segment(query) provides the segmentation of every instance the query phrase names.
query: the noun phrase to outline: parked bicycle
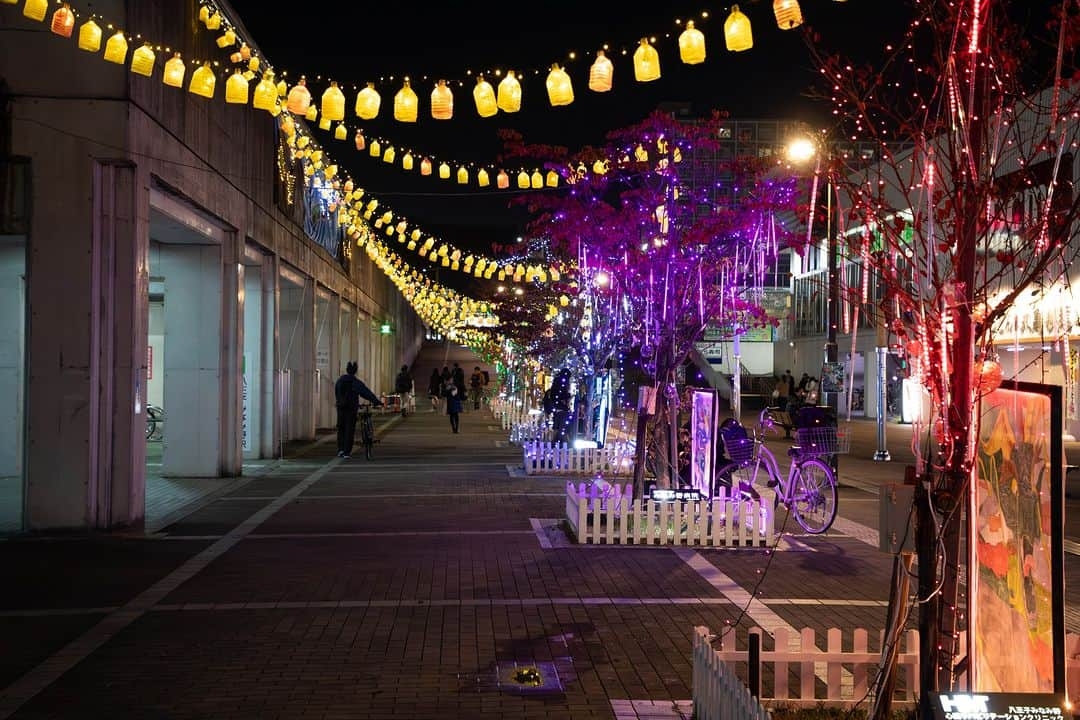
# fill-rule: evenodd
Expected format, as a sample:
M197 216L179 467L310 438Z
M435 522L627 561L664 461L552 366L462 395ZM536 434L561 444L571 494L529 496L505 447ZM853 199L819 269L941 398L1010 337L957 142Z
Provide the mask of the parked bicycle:
M372 410L372 405L368 404L361 404L359 408L358 423L361 435L361 443L364 449L365 458L371 461L373 453L373 447L375 440L375 433Z
M146 429L146 440L156 439L160 439L159 429L164 425L164 409L155 405L146 405L147 424Z
M786 479L782 474L776 458L763 441L766 432L775 429L776 424L767 407L760 414L757 428L748 432L722 432L721 436L728 461L716 470L718 481L729 485L734 491L756 496L755 484L761 473L765 474L766 485L776 491L775 502L784 504L806 532L814 534L825 533L831 526L836 516L838 495L835 473L827 461L829 457L842 450L841 441L847 442L848 437L839 438L836 427L818 426L807 428L796 428L796 445L789 448L788 453L791 463Z

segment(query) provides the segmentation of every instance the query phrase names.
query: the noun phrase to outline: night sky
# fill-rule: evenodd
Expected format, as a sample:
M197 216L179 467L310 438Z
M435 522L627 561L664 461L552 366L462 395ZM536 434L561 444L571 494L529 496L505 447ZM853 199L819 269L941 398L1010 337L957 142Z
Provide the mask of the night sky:
M567 146L572 150L587 144L600 144L609 131L637 123L664 102L690 102L696 115L719 109L736 118L797 118L821 127L829 123L829 105L808 95L817 80L811 69L806 42L815 42L858 60L875 60L888 40L895 40L908 25L909 5L903 0L801 0L807 29L781 31L774 20L771 0L756 0L739 5L752 22L755 47L739 54L724 49L723 25L731 5L699 2L644 3L606 2L482 3L309 3L291 6L288 12L271 12L261 0L231 0L261 51L293 80L301 73L335 79L345 86L349 126L359 123L352 111L356 93L350 87L374 80L383 100L378 119L364 123L365 133L389 138L416 151L467 161L492 163L502 148L496 129L511 128L523 133L527 142ZM338 144L322 133L318 135L343 167L388 207L460 247L489 252L491 243L512 241L524 219L520 210L507 209L507 194L454 183L404 172L391 166L356 152L351 141ZM494 68L524 70L522 111L483 119L477 115L471 93L476 80L465 73ZM705 34L708 57L702 65L686 66L678 59L676 18L693 19ZM647 84L634 81L631 57L640 37L655 36L663 77ZM543 83L551 62L560 62L573 78L576 100L569 106L552 108ZM607 42L614 66L614 90L601 95L587 90L587 74L596 52ZM420 99L419 122L409 125L392 120L392 101L406 74ZM456 106L453 119L439 122L430 117L430 92L439 77L451 81ZM310 81L315 99L326 83ZM577 61L568 60L569 51L577 51Z

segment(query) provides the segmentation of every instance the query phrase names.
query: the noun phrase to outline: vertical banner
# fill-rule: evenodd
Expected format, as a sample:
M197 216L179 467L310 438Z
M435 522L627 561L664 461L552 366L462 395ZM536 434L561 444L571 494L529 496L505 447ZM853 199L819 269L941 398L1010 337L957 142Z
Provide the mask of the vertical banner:
M691 439L691 487L698 490L705 496L709 495L712 483L714 441L716 434L716 396L714 390L694 390L692 396Z
M252 448L252 434L250 430L250 391L251 383L250 370L251 366L250 353L244 353L242 359L242 407L241 416L242 452L249 452Z
M1062 388L1011 381L981 399L975 487L971 497L968 594L971 690L975 692L1040 693L1065 692L1063 506Z

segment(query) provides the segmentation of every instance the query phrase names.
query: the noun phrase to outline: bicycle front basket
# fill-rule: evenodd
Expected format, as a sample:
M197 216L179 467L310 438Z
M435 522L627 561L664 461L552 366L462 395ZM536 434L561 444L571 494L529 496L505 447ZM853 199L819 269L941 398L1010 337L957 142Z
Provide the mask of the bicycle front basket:
M850 451L850 437L847 431L838 431L836 427L826 426L824 427L800 428L796 429L796 441L800 449L800 453L805 456L816 455L828 455L846 453Z
M746 463L753 459L755 446L754 439L743 434L732 434L722 433L721 436L723 442L725 453L733 462L740 463Z

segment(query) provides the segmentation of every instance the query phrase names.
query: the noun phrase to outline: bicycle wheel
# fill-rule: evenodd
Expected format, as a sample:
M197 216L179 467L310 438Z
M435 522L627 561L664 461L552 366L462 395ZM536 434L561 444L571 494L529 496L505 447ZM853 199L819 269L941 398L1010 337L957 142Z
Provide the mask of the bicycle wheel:
M716 472L716 477L714 483L714 490L718 491L720 487L727 488L727 496L739 495L744 499L759 499L760 495L754 487L755 481L760 473L759 469L761 462L758 458L745 465L733 462L729 462L720 467Z
M151 440L156 430L157 425L156 420L149 412L147 415L146 440Z
M820 459L815 458L802 461L799 465L794 477L788 501L797 521L808 533L819 534L828 530L835 519L838 495L835 477L829 465Z

